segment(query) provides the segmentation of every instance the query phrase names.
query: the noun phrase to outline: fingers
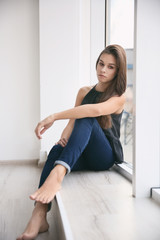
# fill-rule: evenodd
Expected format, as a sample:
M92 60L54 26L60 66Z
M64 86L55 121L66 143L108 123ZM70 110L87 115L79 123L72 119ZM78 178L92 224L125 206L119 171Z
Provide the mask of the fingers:
M59 144L63 147L65 147L67 144L68 140L64 138L62 138L55 144Z
M35 130L35 133L38 139L42 139L42 136L41 136L47 129L41 122L39 123L38 124Z
M46 124L46 123L42 121L43 122L38 123L38 124L35 130L35 135L36 133L37 138L42 139L42 136L41 135L54 123Z
M55 115L52 115L46 118L40 122L38 124L35 130L35 135L36 133L37 138L41 139L42 137L41 135L49 128L51 127L54 122L55 121L53 116Z
M48 129L44 128L40 131L40 136Z
M61 141L62 141L64 145L66 145L68 141L66 138L62 138Z
M41 135L43 131L44 127L43 129L41 125L39 122L35 130L35 133L38 139L41 139L42 138Z

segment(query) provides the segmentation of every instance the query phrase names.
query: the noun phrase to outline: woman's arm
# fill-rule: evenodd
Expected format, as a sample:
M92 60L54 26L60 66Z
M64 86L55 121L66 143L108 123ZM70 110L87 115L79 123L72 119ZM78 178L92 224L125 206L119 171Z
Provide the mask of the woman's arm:
M41 138L41 134L43 134L54 122L54 121L62 119L76 119L88 117L96 117L104 115L108 115L116 112L124 105L125 99L124 95L120 95L122 96L116 96L112 97L106 101L101 103L93 104L89 104L78 106L75 107L68 110L57 113L55 113L51 115L39 123L36 129L36 134L38 138Z
M69 138L73 129L74 124L75 120L74 119L70 119L67 125L64 129L61 135L61 136L60 140L55 144L60 144L64 147L66 145ZM79 106L81 103L86 94L88 93L91 88L92 87L82 87L84 88L80 88L80 90L78 92L75 103L75 107ZM37 135L37 130L38 124L35 130L35 132L38 138L40 139L41 137ZM40 121L39 125L41 123ZM53 124L52 122L51 126ZM50 128L50 125L49 126Z
M106 101L101 103L93 104L87 104L79 106L73 108L62 112L56 113L55 113L50 116L53 121L53 122L57 120L64 119L78 119L88 117L96 117L104 115L108 115L114 113L121 107L124 102L124 98L122 95L121 97L115 96L117 97L113 97Z
M56 144L59 144L63 147L65 147L67 144L69 138L71 134L73 129L75 119L74 121L74 119L70 119L67 125L64 129L59 140Z
M74 125L75 120L74 119L70 119L67 125L64 129L61 135L61 137L59 141L56 143L59 144L63 147L65 147L72 132ZM80 105L83 99L88 92L89 92L90 88L91 87L82 87L84 88L80 88L80 90L79 90L76 98L75 107Z

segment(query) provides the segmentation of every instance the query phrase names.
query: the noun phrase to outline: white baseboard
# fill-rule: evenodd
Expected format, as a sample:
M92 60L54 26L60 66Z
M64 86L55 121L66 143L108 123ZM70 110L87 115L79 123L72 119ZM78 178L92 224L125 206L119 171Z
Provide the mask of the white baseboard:
M0 165L11 165L12 164L21 165L24 164L22 165L31 164L37 164L38 163L38 159L22 159L18 160L0 160Z
M47 158L47 154L48 156L47 151L43 150L40 150L40 157L38 163L38 167L43 167L45 162L46 162Z

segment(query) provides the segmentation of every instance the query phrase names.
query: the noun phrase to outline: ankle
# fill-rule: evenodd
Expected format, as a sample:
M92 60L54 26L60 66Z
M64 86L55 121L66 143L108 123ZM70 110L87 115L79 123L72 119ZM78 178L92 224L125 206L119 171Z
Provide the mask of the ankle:
M54 172L57 176L57 180L61 183L62 182L65 175L66 175L67 169L63 166L59 164L57 164L52 171L53 171L53 174Z
M33 211L33 213L36 213L43 216L44 215L45 216L48 210L48 204L43 204L39 202L36 202L35 207Z

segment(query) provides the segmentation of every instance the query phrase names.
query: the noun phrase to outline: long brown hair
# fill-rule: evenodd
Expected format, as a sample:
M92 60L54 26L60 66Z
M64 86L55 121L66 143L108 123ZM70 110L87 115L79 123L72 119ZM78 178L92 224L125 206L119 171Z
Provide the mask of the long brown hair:
M102 54L110 54L114 56L116 60L117 70L116 75L112 81L110 83L106 90L104 91L99 100L99 102L103 102L107 100L113 96L116 95L120 96L125 92L126 88L126 56L125 51L121 46L117 45L109 45L101 52L96 62L96 69L99 62L100 58ZM112 124L111 117L110 115L104 115L106 116L101 116L97 118L99 123L100 124L102 128L111 128Z

